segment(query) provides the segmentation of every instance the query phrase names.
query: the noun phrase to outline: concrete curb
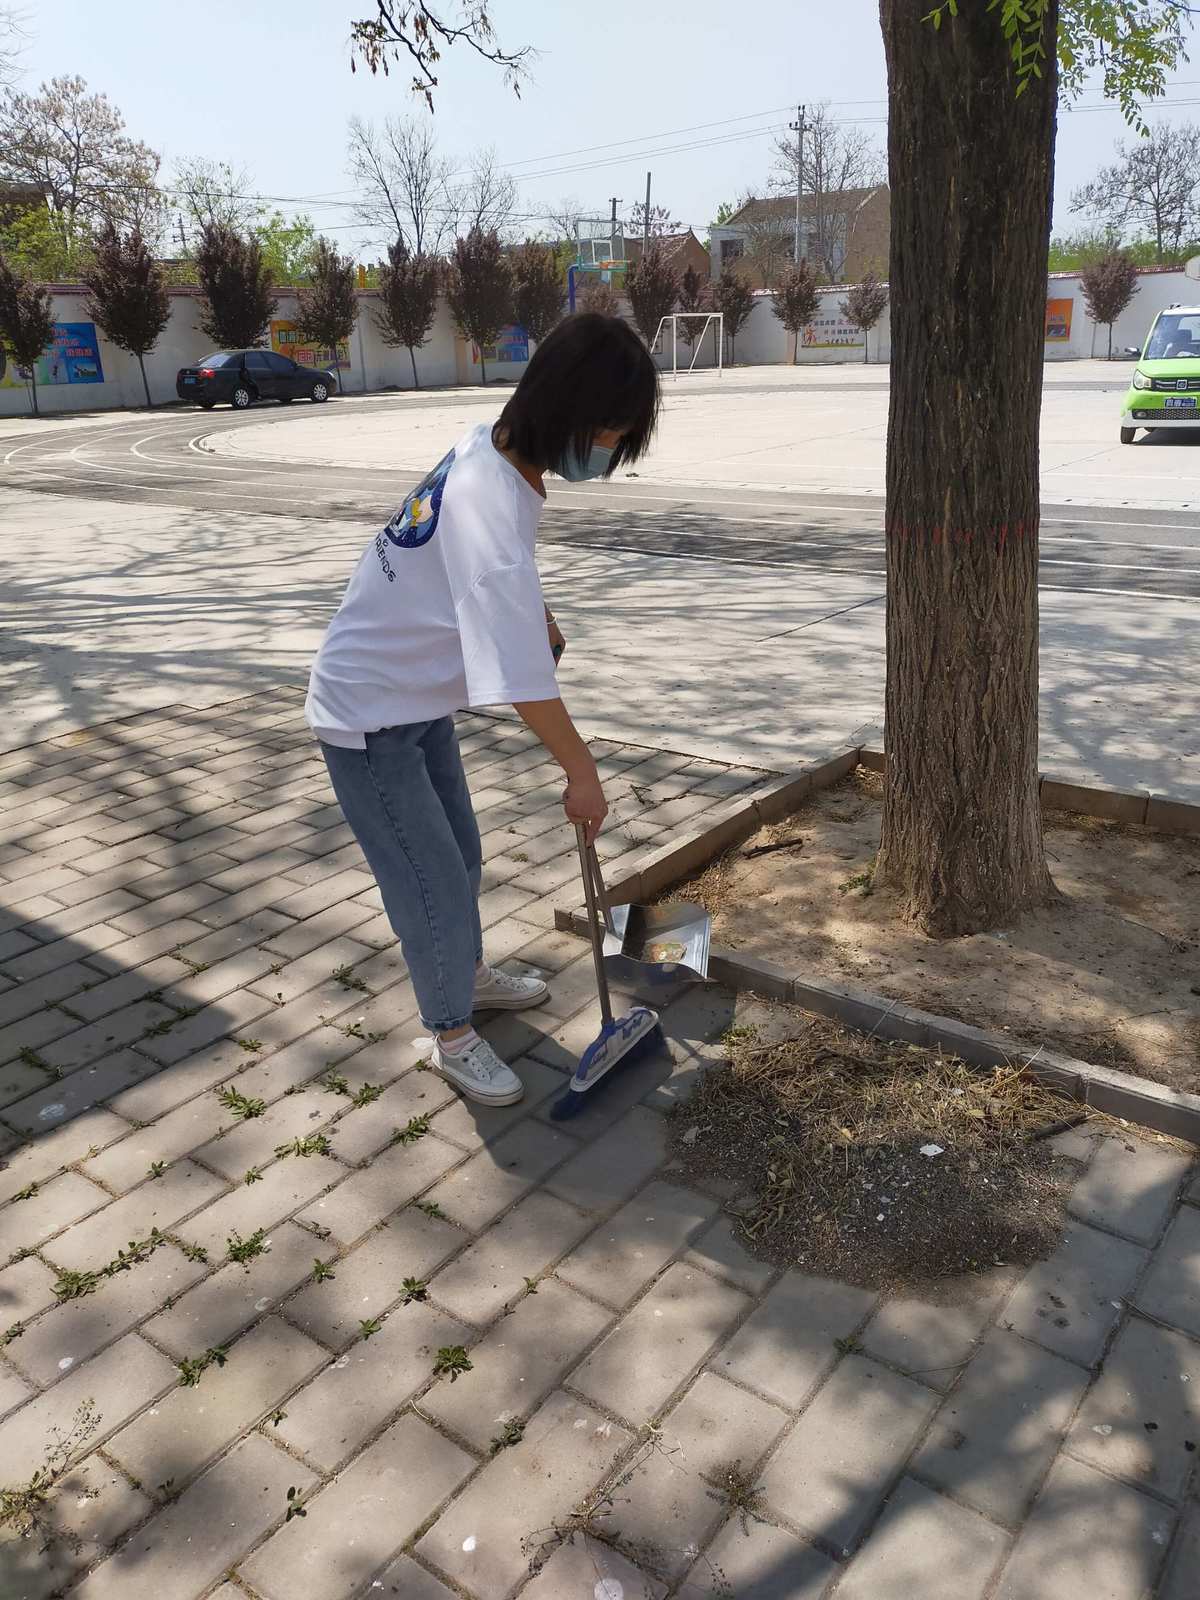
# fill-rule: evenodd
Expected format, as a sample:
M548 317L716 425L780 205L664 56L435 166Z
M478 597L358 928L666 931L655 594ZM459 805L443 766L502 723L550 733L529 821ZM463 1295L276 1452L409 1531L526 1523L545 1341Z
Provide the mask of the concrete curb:
M792 1004L884 1038L939 1049L983 1068L1023 1061L1036 1079L1095 1109L1200 1146L1200 1095L1175 1091L1129 1074L1112 1070L917 1009L856 988L835 985L789 971L781 965L712 946L708 973L713 981ZM646 903L683 878L691 875L768 823L788 815L807 794L834 785L860 764L882 772L884 752L871 746L850 746L826 761L709 813L705 824L643 858L631 873L607 886L613 903ZM1102 790L1042 777L1041 792L1044 806L1111 820L1140 823L1170 833L1200 836L1200 807L1150 794ZM587 937L585 914L561 906L555 913L555 927Z

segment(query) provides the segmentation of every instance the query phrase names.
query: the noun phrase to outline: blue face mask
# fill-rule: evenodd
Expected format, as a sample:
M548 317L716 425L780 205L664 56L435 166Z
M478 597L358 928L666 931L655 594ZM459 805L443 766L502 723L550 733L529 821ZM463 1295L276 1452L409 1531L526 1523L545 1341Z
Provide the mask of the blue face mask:
M586 459L580 458L572 449L558 468L559 475L568 482L578 482L601 477L608 471L615 448L593 445Z

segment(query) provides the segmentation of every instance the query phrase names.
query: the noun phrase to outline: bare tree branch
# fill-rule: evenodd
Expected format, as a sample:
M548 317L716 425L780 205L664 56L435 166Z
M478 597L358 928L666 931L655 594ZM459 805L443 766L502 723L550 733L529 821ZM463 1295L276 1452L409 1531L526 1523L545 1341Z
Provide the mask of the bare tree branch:
M26 14L12 7L4 6L0 8L0 86L14 83L20 75L19 62L30 36L25 26Z
M442 50L463 42L481 57L502 69L505 81L519 97L522 82L536 53L528 44L510 52L501 47L489 16L488 0L465 0L461 22L457 26L447 23L423 0L377 0L377 15L351 22L351 69L356 71L356 53L360 55L373 75L380 71L389 76L389 62L408 60L414 70L411 87L433 110L433 92L440 82L433 69L441 59Z
M826 102L807 112L804 141L802 179L803 216L807 239L807 253L828 281L837 282L842 272L847 231L846 209L837 197L845 192L870 188L885 180L884 160L871 133L851 125L840 125L832 116ZM774 194L794 196L797 182L798 135L789 135L775 143L775 164L768 184Z
M217 225L245 232L259 222L263 209L262 203L253 196L253 181L246 167L233 168L229 163L199 157L180 161L176 164L173 187L181 210L198 235L205 227Z
M1099 219L1118 239L1132 227L1146 230L1153 238L1160 263L1200 226L1200 125L1156 126L1149 136L1116 146L1117 162L1101 170L1091 182L1072 193L1071 209Z
M428 124L414 119L386 119L381 130L355 116L349 123L349 171L359 186L358 216L365 225L385 230L413 256L438 255L452 233L448 186L452 164L438 153L435 136Z
M462 238L476 230L484 234L495 232L503 239L511 229L512 220L517 208L519 193L515 179L498 165L494 147L487 147L472 154L469 176L463 183L448 186L446 191L450 222L455 236Z

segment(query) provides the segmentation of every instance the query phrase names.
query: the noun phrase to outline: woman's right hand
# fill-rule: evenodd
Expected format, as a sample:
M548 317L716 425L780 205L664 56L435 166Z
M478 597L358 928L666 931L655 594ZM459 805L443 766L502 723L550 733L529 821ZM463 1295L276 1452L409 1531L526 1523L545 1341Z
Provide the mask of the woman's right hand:
M586 831L586 841L589 846L595 842L608 812L608 807L594 762L589 761L588 765L576 771L569 771L563 798L564 811L568 820L574 824L584 824Z

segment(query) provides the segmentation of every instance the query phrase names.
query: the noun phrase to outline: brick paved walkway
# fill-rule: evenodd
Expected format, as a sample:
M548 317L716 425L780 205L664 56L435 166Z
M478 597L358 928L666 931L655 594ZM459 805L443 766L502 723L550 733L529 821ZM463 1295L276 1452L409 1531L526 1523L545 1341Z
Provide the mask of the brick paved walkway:
M0 1595L32 1600L67 1590L81 1600L340 1600L382 1594L413 1600L734 1595L741 1600L1145 1600L1194 1600L1200 1592L1200 1179L1181 1155L1134 1139L1064 1138L1081 1174L1060 1253L1022 1277L1002 1271L933 1305L770 1270L741 1251L722 1208L730 1196L682 1187L666 1162L665 1119L732 1020L759 1016L755 1001L695 990L667 1011L668 1053L618 1078L580 1120L558 1127L546 1109L596 1020L584 947L552 929L554 905L579 898L554 770L514 724L475 717L463 737L485 837L488 953L554 975L546 1010L484 1026L528 1084L524 1103L501 1111L467 1106L422 1067L412 996L370 878L334 804L292 694L269 694L213 710L147 714L0 759L0 1287L0 1486L20 1486L44 1463L72 1462L40 1513L52 1542L0 1533ZM600 749L618 817L603 845L617 871L759 775L644 749ZM628 1560L586 1530L622 1537Z

